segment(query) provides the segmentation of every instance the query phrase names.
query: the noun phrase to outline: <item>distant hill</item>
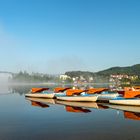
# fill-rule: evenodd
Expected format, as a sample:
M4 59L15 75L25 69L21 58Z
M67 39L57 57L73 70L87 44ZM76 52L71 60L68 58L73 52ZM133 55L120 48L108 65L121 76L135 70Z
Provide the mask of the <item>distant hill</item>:
M135 75L139 75L140 77L140 64L136 64L136 65L125 67L114 67L101 71L100 71L96 73L93 74L100 75L104 75L108 76L112 74L120 74Z
M70 72L66 72L65 74L71 77L78 77L82 76L85 77L89 76L93 76L95 74L93 72L85 71L68 71Z
M101 71L95 73L86 71L71 71L64 73L67 75L71 77L71 78L75 77L79 77L81 76L85 78L85 79L89 79L89 77L93 77L93 79L97 82L108 81L110 76L110 75L115 74L121 74L132 75L136 75L140 76L140 64L136 64L138 65L135 65L127 67L114 67Z

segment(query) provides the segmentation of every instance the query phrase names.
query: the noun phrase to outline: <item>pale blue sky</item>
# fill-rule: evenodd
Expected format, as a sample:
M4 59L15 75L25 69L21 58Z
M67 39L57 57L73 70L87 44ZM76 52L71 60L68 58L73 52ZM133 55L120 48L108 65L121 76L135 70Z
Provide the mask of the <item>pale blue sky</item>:
M94 72L114 66L127 66L140 63L140 0L0 0L0 70L4 70L8 71L17 72L21 70L26 70L30 72L59 73L63 73L70 70L86 70Z

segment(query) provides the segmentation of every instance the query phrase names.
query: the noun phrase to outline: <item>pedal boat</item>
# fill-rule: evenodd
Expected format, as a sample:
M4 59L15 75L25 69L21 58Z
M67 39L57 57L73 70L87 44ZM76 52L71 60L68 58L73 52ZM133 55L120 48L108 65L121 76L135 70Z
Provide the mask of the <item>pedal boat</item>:
M123 97L119 97L111 100L109 100L109 103L113 104L128 105L140 106L140 97L139 99L140 95L140 89L136 89L132 87L133 88L127 88L129 87L125 88L124 89L124 96Z
M56 97L58 100L71 101L75 101L78 102L76 101L81 102L95 102L97 100L98 96L99 95L91 95L86 93L86 90L74 89L70 89L66 91L66 95L60 95Z

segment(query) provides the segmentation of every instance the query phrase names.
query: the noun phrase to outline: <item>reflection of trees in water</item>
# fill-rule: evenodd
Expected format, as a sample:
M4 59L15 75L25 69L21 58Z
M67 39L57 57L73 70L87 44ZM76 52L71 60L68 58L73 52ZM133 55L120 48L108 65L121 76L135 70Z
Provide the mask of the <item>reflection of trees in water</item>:
M24 94L28 93L29 91L32 87L30 86L11 86L12 92L13 93L17 93L21 95Z

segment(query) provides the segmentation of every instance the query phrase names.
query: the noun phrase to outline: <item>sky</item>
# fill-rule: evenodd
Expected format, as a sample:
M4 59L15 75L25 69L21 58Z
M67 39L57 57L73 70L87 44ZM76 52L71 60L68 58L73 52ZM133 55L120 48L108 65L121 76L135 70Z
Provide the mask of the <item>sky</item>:
M95 72L116 66L129 66L140 63L140 0L0 0L0 71L6 71L17 72L25 70L28 72L36 72L53 74L64 73L68 71L78 70Z

